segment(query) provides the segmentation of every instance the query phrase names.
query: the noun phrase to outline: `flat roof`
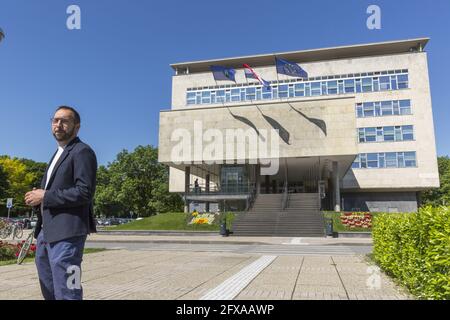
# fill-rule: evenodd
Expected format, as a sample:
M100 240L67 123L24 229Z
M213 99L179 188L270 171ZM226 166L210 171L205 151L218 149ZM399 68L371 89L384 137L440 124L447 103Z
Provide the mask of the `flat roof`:
M274 56L289 60L298 63L305 62L324 61L329 60L381 55L398 54L410 52L411 48L425 47L430 38L418 38L414 39L354 45L296 51L255 55L218 59L189 62L176 63L170 65L174 70L179 69L184 69L189 68L189 73L202 72L209 71L209 65L219 65L236 68L242 68L242 62L247 63L253 67L272 65L274 64Z

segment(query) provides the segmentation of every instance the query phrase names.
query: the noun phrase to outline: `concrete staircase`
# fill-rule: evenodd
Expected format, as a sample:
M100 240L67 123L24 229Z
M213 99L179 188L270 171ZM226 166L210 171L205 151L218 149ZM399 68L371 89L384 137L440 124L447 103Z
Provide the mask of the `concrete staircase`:
M284 210L281 209L283 196L282 194L260 194L255 201L254 205L250 211L239 215L234 221L232 230L234 235L243 236L276 236L299 237L324 237L324 225L323 218L320 212L317 194L298 193L289 195L288 207Z

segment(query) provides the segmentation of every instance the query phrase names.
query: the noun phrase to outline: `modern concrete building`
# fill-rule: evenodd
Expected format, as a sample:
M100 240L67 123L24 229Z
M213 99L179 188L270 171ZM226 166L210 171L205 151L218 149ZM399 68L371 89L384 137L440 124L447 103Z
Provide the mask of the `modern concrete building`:
M426 48L428 38L358 45L173 64L172 108L160 112L159 161L170 166L170 191L183 194L190 209L246 211L266 197L266 203L281 201L280 208L286 209L290 196L306 194L319 203L316 209L400 212L417 211L418 191L439 187L439 183ZM282 74L277 74L274 61L276 56L299 64L308 74L308 79L295 78ZM210 70L211 64L234 68L236 81L215 81ZM257 80L246 81L242 66L247 63L264 79L270 82L270 88L263 87ZM279 167L275 172L262 172L274 167Z

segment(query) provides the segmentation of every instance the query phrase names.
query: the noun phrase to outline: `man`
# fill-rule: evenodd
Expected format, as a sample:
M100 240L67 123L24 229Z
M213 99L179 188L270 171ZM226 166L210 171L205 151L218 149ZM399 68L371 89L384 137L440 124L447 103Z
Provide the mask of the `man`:
M77 136L81 123L79 113L74 109L67 106L60 106L56 111L51 121L52 127L52 133L58 144L58 149L51 159L41 183L41 189L35 189L25 194L25 203L31 206L41 206L41 211L34 235L37 239L36 262L42 294L46 300L82 300L81 273L81 265L85 241L88 233L96 231L93 215L93 197L95 192L97 164L96 155L90 147L82 142Z

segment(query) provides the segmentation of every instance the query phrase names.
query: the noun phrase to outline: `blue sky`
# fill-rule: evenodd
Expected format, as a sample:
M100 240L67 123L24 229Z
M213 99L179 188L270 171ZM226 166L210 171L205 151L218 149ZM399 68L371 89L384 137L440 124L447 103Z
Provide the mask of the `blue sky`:
M418 1L407 0L385 1L349 0L345 1L261 0L196 1L92 0L0 0L0 24L7 36L0 46L0 153L47 162L57 146L50 133L50 119L57 105L66 104L76 107L82 115L82 128L79 136L95 149L100 164L108 164L123 149L133 150L138 145L158 145L158 126L159 110L170 108L172 70L168 64L178 62L297 50L412 38L426 36L432 38L426 49L429 54L429 66L438 155L450 155L449 122L450 117L449 62L450 0ZM366 9L371 4L378 4L382 11L382 30L368 30L366 26ZM66 9L71 3L81 7L82 29L70 31L66 27Z

